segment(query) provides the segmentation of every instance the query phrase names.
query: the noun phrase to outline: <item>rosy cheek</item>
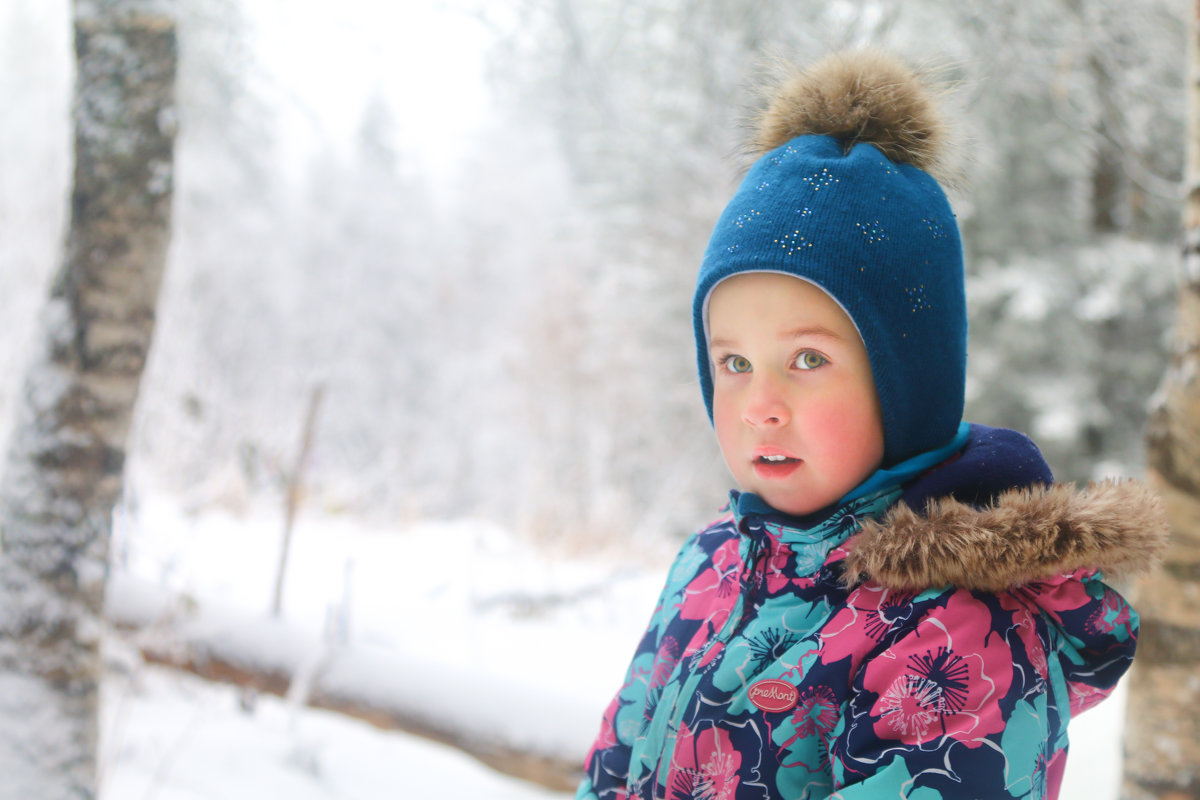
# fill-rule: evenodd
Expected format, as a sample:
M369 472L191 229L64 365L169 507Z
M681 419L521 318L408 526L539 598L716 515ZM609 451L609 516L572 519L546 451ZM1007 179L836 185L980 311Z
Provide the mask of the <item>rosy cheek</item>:
M845 401L837 402L822 401L808 408L808 417L813 423L810 429L832 455L839 460L853 461L872 460L871 455L877 451L882 456L882 444L878 423L870 406Z
M715 395L713 405L713 423L718 442L723 451L731 444L739 428L740 413L733 403L726 399Z
M809 403L805 413L806 419L811 425L811 429L824 435L822 439L833 435L839 438L856 427L858 423L858 416L850 405L839 399L825 399Z

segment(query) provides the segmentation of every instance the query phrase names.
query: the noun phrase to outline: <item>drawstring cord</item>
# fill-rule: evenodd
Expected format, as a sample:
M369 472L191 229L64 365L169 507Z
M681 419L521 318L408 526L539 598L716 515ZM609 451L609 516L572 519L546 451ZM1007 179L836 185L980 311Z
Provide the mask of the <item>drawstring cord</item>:
M743 566L741 583L744 602L740 619L733 632L735 636L743 630L757 606L763 588L766 583L770 548L770 543L766 542L766 550L764 554L764 540L767 536L762 520L746 518L739 523L739 530L749 541L746 560ZM854 513L846 512L836 523L842 534L853 534L860 526L860 520Z
M751 614L757 603L758 590L766 578L766 559L762 557L762 547L765 534L764 527L761 521L743 520L738 527L749 540L749 546L742 576L743 606L740 619L733 632L735 636L740 633L749 620ZM763 565L762 573L759 572L760 559Z

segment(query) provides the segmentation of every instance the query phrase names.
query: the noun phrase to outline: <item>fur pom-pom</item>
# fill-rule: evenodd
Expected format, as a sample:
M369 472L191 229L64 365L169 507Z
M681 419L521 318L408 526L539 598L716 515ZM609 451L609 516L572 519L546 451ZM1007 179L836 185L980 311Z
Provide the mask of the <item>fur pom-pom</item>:
M893 55L871 50L833 54L806 68L792 68L782 82L765 92L768 102L756 121L754 137L749 146L759 156L803 134L829 135L841 141L847 149L858 143L873 143L893 162L910 164L931 173L940 180L953 177L947 163L947 121L938 108L938 92L928 80Z

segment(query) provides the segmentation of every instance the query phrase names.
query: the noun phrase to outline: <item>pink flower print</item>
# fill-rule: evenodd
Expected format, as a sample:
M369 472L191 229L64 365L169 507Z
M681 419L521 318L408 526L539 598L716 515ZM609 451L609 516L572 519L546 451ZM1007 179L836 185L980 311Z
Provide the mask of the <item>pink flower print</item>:
M1031 583L1013 590L1018 595L1059 620L1062 613L1078 610L1092 604L1094 600L1088 592L1086 582L1094 576L1096 570L1080 570L1072 573L1065 573L1046 580Z
M677 739L669 779L670 797L700 800L734 800L739 782L737 773L741 763L741 755L731 742L727 732L714 728L707 728L697 734L684 724Z
M699 669L706 667L714 661L724 651L725 643L718 641L708 646L708 648L695 663L694 668ZM701 647L707 644L709 640L697 643L694 639L693 645L698 653ZM696 635L699 637L700 633Z
M961 711L967 698L967 682L970 678L970 672L964 659L942 646L935 651L928 651L922 655L910 657L910 665L914 672L924 680L938 687L944 708L953 714Z
M775 543L771 548L769 555L765 561L766 588L768 593L774 595L790 588L799 590L810 588L815 585L815 578L811 575L794 576L790 574L795 571L792 565L794 554L791 548L785 544Z
M841 707L834 692L829 686L809 686L802 691L796 707L790 717L791 735L779 746L795 760L785 765L788 769L801 768L810 773L820 772L827 763L829 741L827 736L838 726L841 716Z
M879 706L884 720L890 728L906 740L924 741L931 725L946 713L942 690L936 683L912 674L905 674L895 680L882 697Z
M843 608L836 613L822 631L822 663L831 664L851 656L851 672L857 672L862 658L890 633L907 622L913 613L912 594L890 590L874 584L863 584L850 593Z
M871 710L876 735L885 740L899 740L909 745L920 745L942 736L950 736L974 748L982 737L1005 729L998 701L1006 694L1013 679L1012 651L1001 637L992 635L991 610L967 591L959 591L951 595L945 606L929 613L914 630L863 667L863 687L878 697Z
M1034 615L1027 606L1011 593L1005 593L998 596L1001 606L1006 609L1012 611L1014 631L1024 648L1027 658L1042 681L1048 680L1049 676L1046 646L1038 635Z
M601 750L611 748L616 746L618 742L614 726L614 720L615 714L618 709L618 701L614 700L611 707L603 717L599 734L593 746L593 750Z
M889 591L883 593L878 599L878 605L873 608L869 607L865 608L864 629L868 636L878 642L883 640L885 636L897 626L908 620L913 612L911 593Z
M1048 659L1045 645L1037 634L1035 622L1031 613L1023 608L1021 617L1017 622L1017 634L1025 645L1026 655L1035 671L1043 682L1049 679Z
M796 728L796 736L784 745L786 747L797 738L807 738L818 734L823 735L834 729L839 719L839 704L832 689L826 686L812 686L802 691L798 704L792 714L792 721Z
M1093 686L1077 681L1068 681L1069 703L1072 716L1077 715L1093 707L1110 695L1115 687L1103 688Z
M706 620L719 627L715 621L719 618L722 622L727 618L739 592L740 575L742 564L738 549L739 539L730 539L717 548L712 557L711 566L701 572L684 588L680 612L680 618L692 620Z
M701 768L701 783L704 790L697 796L721 800L733 797L738 783L736 772L737 763L734 753L724 753L715 751L710 754L709 760Z
M621 699L619 695L612 699L603 716L599 733L590 750L586 762L590 764L595 752L615 747L618 743L615 727L615 718L621 707Z
M652 688L665 686L680 658L678 641L672 636L665 636L662 641L656 654L655 659L648 686Z
M1110 634L1117 630L1128 631L1131 620L1130 608L1126 602L1115 592L1110 591L1105 593L1102 601L1097 609L1090 616L1087 623L1087 630L1094 635Z

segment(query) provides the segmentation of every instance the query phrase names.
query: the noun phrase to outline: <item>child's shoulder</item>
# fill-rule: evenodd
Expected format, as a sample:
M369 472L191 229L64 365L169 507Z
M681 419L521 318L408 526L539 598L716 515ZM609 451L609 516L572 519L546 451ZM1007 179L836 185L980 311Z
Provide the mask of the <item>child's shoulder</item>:
M741 535L736 518L728 506L721 509L719 515L690 534L684 542L681 551L700 550L710 554L731 542L737 543Z
M682 543L669 569L666 589L670 590L691 580L698 572L713 566L715 560L724 559L729 556L736 556L739 546L739 532L732 513L725 508L718 517L689 535Z
M973 686L995 686L1001 706L1010 707L1014 699L1050 691L1062 713L1075 715L1107 697L1133 661L1139 620L1129 603L1094 570L1080 570L992 592L946 585L918 591L889 589L869 579L853 588L829 628L844 633L855 631L848 644L828 642L836 654L850 654L855 684L879 694L919 684L935 675L952 679L966 691Z
M847 543L843 576L852 586L846 605L861 619L890 621L865 658L876 674L888 663L903 673L931 660L970 662L973 653L984 653L994 675L1013 677L1012 664L1024 675L1057 680L1068 689L1062 700L1076 712L1101 700L1133 659L1138 617L1123 597L1104 582L1108 579L1129 577L1150 567L1166 545L1167 527L1161 502L1147 486L1135 481L1109 481L1078 490L1062 483L1011 488L980 507L950 497L931 499L921 514L902 502Z

